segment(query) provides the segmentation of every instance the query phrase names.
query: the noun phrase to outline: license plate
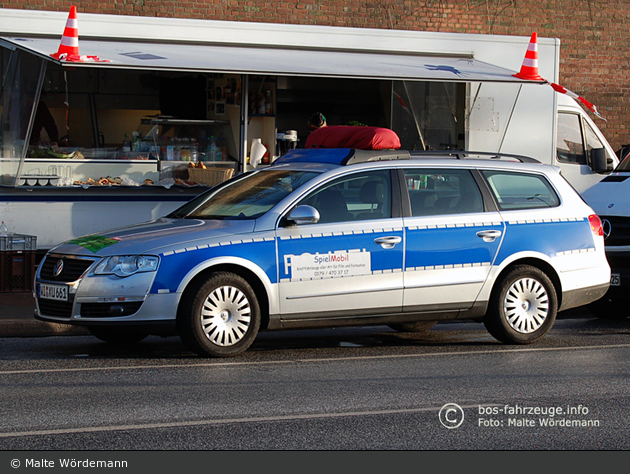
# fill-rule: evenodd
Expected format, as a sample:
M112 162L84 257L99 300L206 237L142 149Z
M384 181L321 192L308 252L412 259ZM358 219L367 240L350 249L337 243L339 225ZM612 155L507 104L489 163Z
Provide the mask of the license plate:
M621 278L620 274L616 273L612 273L614 274L611 274L611 278L610 285L613 286L621 286Z
M61 285L39 284L38 297L43 299L47 299L61 301L68 301L68 287L65 285Z

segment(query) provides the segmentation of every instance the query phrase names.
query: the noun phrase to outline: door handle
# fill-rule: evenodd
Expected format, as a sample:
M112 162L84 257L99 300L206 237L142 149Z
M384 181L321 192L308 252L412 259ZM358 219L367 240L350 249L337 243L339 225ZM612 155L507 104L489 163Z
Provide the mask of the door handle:
M397 244L398 244L402 241L402 237L398 236L389 236L385 237L380 237L375 239L374 241L375 243L380 245L384 248L387 249L392 248Z
M476 233L477 236L481 238L486 242L492 242L503 234L500 230L483 230L485 231L480 231Z

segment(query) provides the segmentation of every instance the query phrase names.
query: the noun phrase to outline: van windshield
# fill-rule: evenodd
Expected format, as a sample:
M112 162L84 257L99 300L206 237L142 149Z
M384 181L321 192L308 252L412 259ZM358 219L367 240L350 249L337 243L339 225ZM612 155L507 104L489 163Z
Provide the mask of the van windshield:
M615 170L616 171L630 171L630 153L626 155L626 156L619 164Z

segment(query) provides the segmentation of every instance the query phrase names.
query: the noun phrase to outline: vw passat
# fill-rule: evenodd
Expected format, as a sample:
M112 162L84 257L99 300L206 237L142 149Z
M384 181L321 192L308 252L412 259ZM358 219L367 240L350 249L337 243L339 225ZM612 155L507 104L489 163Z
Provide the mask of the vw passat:
M553 167L527 162L418 156L402 151L373 151L342 149L311 149L290 151L271 166L245 173L217 186L163 218L65 242L47 253L36 275L37 318L47 321L86 326L96 337L109 342L136 342L150 334L179 335L190 349L202 356L232 356L247 350L261 330L383 324L400 331L424 331L441 320L466 319L481 321L496 339L511 344L529 344L541 338L552 328L558 311L597 301L608 289L610 278L600 220Z

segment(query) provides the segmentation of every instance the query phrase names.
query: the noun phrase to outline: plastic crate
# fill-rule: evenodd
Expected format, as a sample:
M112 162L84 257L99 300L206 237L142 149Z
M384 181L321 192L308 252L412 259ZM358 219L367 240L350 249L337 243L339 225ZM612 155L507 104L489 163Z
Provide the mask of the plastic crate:
M14 250L12 251L0 251L0 292L23 292L32 291L33 287L33 282L36 269L36 250Z
M6 236L0 236L0 251L25 250L36 250L36 245L37 237L28 235L20 234L11 234Z

